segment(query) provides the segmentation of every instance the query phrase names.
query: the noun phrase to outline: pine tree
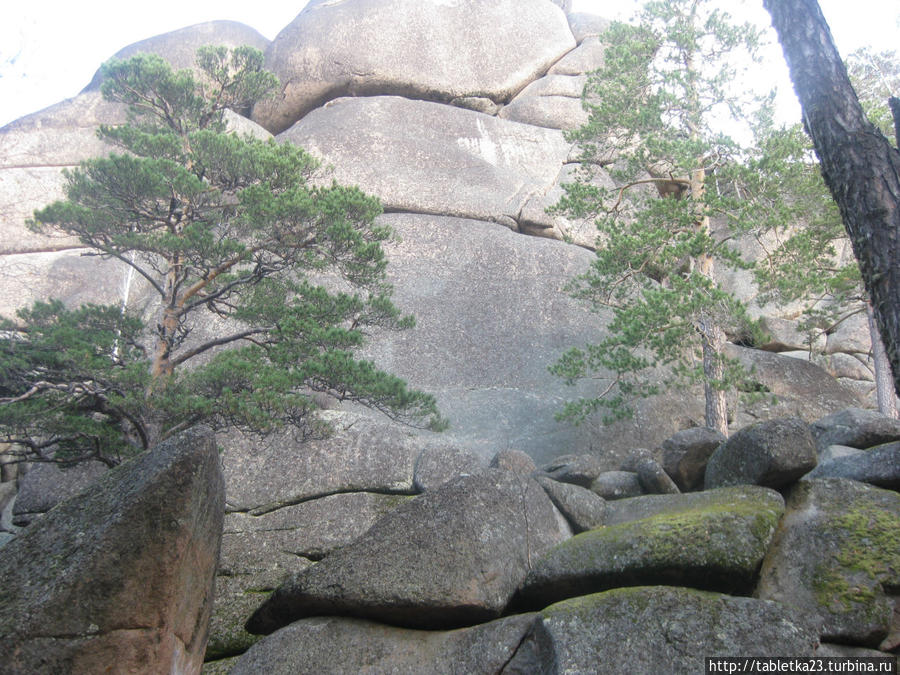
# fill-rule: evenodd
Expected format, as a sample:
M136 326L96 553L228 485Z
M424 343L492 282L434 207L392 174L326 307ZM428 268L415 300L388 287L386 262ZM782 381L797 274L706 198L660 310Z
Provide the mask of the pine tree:
M262 53L249 48L204 47L197 54L198 75L188 70L174 72L162 58L146 54L104 65L103 96L128 106L129 123L100 129L99 136L120 149L109 157L89 160L66 175L66 198L35 212L32 228L71 234L98 255L128 264L151 289L158 313L151 328L119 307L88 305L73 310L54 300L38 303L0 325L0 440L19 445L21 458L66 461L94 458L115 465L125 454L144 449L198 422L266 433L286 423L309 435L325 431L315 414L314 392L326 392L344 400L358 401L408 423L443 427L432 396L408 389L402 381L353 356L367 328L402 329L414 324L392 304L382 243L392 236L389 229L377 223L380 202L355 188L311 185L316 160L298 147L225 132L225 110L243 110L275 90L278 80L262 68ZM200 338L204 325L226 326L217 334Z
M606 192L581 179L568 187L558 209L576 216L596 215L599 232L596 257L589 271L575 280L570 289L574 296L614 312L608 336L598 343L567 352L550 370L571 382L600 373L610 377L600 396L569 403L559 417L577 421L599 409L606 409L606 422L625 414L632 399L661 391L645 373L652 367L665 367L662 387L704 383L707 425L728 434L726 391L746 385L746 371L724 355L727 330L746 335L756 330L743 305L716 283L716 265L738 267L745 265L723 237L713 235L709 217L722 216L732 226L750 229L756 225L731 216L738 201L718 188L717 175L740 158L738 143L717 131L723 117L738 118L750 105L729 91L739 60L754 57L760 33L749 25L738 25L706 0L676 0L645 3L637 26L614 23L604 37L607 45L604 67L591 75L584 94L590 121L570 137L580 143L586 167L611 154L618 157L613 174L621 188ZM652 194L640 188L656 187Z

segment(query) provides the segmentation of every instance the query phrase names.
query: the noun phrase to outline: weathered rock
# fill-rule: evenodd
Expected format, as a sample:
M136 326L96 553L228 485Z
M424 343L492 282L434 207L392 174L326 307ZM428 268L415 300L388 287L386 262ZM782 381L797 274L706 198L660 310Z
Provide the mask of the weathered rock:
M279 136L279 140L299 145L334 167L326 179L356 185L380 198L385 210L435 214L500 222L514 228L521 210L532 194L549 190L570 150L561 132L495 118L460 108L391 96L361 98L342 98L317 109Z
M712 453L727 439L720 431L707 427L694 427L677 432L662 443L663 459L663 468L682 491L698 490L703 488L706 465Z
M256 675L263 672L272 675L319 675L323 673L386 673L416 675L432 673L496 674L508 662L534 621L535 615L519 615L505 618L474 627L447 631L426 631L398 628L359 619L331 617L316 617L297 621L265 638L248 651L231 671L231 675Z
M380 518L393 509L409 500L411 496L357 492L336 494L283 507L259 516L242 513L230 513L226 515L223 533L220 572L226 574L246 574L269 568L275 556L297 557L318 560L334 550L350 543L363 534Z
M4 580L0 603L0 650L4 655L3 672L104 672L112 663L122 672L199 672L203 659L223 517L224 485L212 433L200 429L187 432L106 474L95 486L58 506L1 550L0 575Z
M830 445L819 453L819 465L837 459L847 457L864 452L864 450L841 445Z
M797 483L788 494L785 514L761 570L757 597L778 601L809 622L823 640L877 647L890 631L894 606L885 592L900 586L900 494L844 479L816 479Z
M662 514L672 515L687 512L694 512L706 509L714 510L724 505L737 505L758 503L771 497L772 490L758 486L742 485L690 493L658 495L644 495L608 502L607 507L606 526L634 521Z
M566 281L588 267L591 253L557 242L520 236L499 225L476 221L408 214L388 214L378 221L393 228L401 240L385 247L390 264L388 271L397 306L417 316L414 330L373 335L366 354L382 368L405 379L411 386L435 394L442 412L450 421L450 429L437 440L464 448L489 459L499 448L514 447L527 453L539 463L547 462L561 448L574 447L578 430L555 422L554 415L566 399L591 392L591 383L570 388L546 369L567 348L596 337L605 319L559 291Z
M821 462L803 479L824 478L846 478L893 490L900 490L900 442L893 442L871 448L865 451L859 451L851 455L832 459L826 462Z
M449 445L434 445L425 448L417 459L414 474L414 489L418 492L423 492L434 488L462 475L469 475L481 472L486 468L486 463L483 458L470 452Z
M604 63L605 46L599 37L585 37L578 46L553 65L548 72L552 75L581 75L601 68Z
M498 617L535 558L570 535L568 527L558 519L557 513L541 487L531 479L495 469L483 474L461 477L426 493L397 508L376 523L366 534L280 586L247 623L248 631L267 634L300 618L324 614L371 618L406 627L443 628L475 624Z
M579 13L570 13L567 17L573 34L576 40L579 44L588 37L601 35L607 31L610 24L609 20L592 13Z
M810 427L820 452L831 445L841 445L863 449L895 441L900 440L900 420L889 418L876 411L857 408L849 408L829 415L812 423Z
M840 352L824 357L822 364L826 371L834 377L861 381L862 382L874 382L874 376L873 367L863 361L863 355L853 355Z
M573 484L560 482L545 476L536 476L536 480L544 489L554 504L566 518L576 533L592 529L603 524L606 512L606 502L595 493L585 488Z
M783 418L759 423L742 429L734 434L713 453L708 462L705 477L705 485L707 489L731 485L752 484L776 488L784 486L804 475L817 465L817 456L814 441L807 424L798 418Z
M744 593L752 589L758 570L783 510L783 501L780 495L770 490L759 489L742 493L742 499L731 501L731 491L721 491L707 502L684 502L676 513L658 513L641 519L609 525L579 534L555 547L534 564L517 595L516 606L538 608L560 600L620 586L662 584L689 586L710 590Z
M655 459L651 458L646 458L637 463L636 468L636 472L643 491L648 494L676 494L680 492L678 487Z
M810 335L802 331L796 321L770 316L765 316L760 318L760 327L768 336L769 340L756 346L758 349L775 352L782 352L799 351L809 354L810 344ZM813 338L812 347L813 351L822 351L825 346L825 338L817 332Z
M497 102L506 101L576 45L563 12L543 0L499 0L490 3L467 1L450 3L433 0L346 0L338 3L321 1L313 2L279 33L265 54L267 67L281 80L283 95L277 102L256 105L252 118L276 134L325 102L343 96L399 95L407 98L443 101L470 96L487 97Z
M590 489L595 493L607 500L614 500L637 496L644 493L637 473L624 471L608 471L600 474L591 484Z
M49 463L39 463L33 466L19 481L18 493L13 511L14 525L24 526L62 501L77 494L98 481L107 470L107 466L100 462L83 462L74 466L65 468Z
M507 470L522 475L530 475L536 471L537 467L531 457L523 451L515 449L506 449L496 453L490 462L490 467Z
M828 334L825 351L828 355L840 352L868 354L871 350L871 340L867 316L863 311L843 320L832 333Z
M294 439L289 431L264 440L232 433L219 439L226 481L228 509L232 511L247 511L258 515L290 504L335 493L355 491L389 492L403 494L413 494L413 470L422 445L413 432L389 423L384 419L342 412L329 415L336 430L330 438L302 443Z
M566 455L558 457L541 468L549 477L557 481L568 483L584 487L590 487L595 479L602 473L602 466L597 456L586 454L580 455Z
M575 129L586 123L588 116L582 105L582 93L587 80L585 75L548 75L531 83L497 114L501 118L549 128L567 130Z
M174 70L187 69L195 69L196 49L206 45L233 47L242 46L250 46L264 52L271 42L253 28L239 22L218 20L196 24L145 39L127 46L115 53L111 58L124 60L140 53L159 55L169 62ZM101 71L98 70L89 84L85 87L84 92L99 90L102 83Z
M758 657L783 656L808 657L813 655L817 640L790 612L775 603L681 588L662 587L616 589L555 604L543 610L534 629L503 673L704 673L708 656Z

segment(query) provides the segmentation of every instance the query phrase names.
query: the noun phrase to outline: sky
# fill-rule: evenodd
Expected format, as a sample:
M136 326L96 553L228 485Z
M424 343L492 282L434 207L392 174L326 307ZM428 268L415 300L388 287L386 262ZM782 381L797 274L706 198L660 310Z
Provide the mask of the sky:
M253 27L270 40L298 14L306 3L302 0L292 3L281 0L158 0L130 3L119 0L0 0L0 126L77 94L90 80L100 64L123 47L142 39L197 23L218 19L239 21ZM866 45L881 50L900 49L900 3L896 0L819 0L842 55ZM757 69L758 85L766 89L778 87L785 118L799 115L779 47L774 42L767 52L767 64ZM573 0L573 11L589 12L612 18L628 19L633 11L635 0ZM729 0L725 5L729 11L768 26L768 16L762 8L762 0L746 0L743 8L734 0Z

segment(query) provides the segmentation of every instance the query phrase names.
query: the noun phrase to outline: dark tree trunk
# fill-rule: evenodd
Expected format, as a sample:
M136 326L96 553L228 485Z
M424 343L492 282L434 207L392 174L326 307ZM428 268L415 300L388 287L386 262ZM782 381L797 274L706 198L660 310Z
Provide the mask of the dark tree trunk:
M900 395L900 152L866 119L835 46L829 29L816 0L764 0L781 43L795 89L803 110L803 120L819 158L824 178L839 208L855 253L893 371L894 388Z

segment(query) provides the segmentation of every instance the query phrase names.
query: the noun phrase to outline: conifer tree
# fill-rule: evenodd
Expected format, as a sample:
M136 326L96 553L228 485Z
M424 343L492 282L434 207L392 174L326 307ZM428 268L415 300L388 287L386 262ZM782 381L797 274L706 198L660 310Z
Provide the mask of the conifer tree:
M402 329L414 324L392 304L382 244L392 232L375 221L381 211L379 202L356 188L312 185L316 161L301 148L226 132L225 111L244 110L276 89L278 80L262 68L262 53L250 48L204 47L197 52L198 75L188 70L175 72L158 56L144 55L103 65L103 97L128 106L129 123L97 132L119 150L105 158L88 160L66 175L66 198L36 212L31 227L73 235L96 254L129 265L151 290L156 309L151 327L120 307L90 305L69 309L57 300L37 303L0 325L0 441L17 444L22 459L65 461L96 459L111 465L198 422L265 433L287 423L308 435L325 431L315 415L314 392L326 392L342 400L358 401L408 423L438 428L444 425L433 398L354 356L367 328Z
M735 95L729 85L735 80L739 59L754 58L760 33L748 24L737 24L707 0L675 0L645 2L638 25L614 23L604 37L607 47L604 67L592 74L585 89L585 105L591 115L587 124L570 136L582 147L586 167L610 154L619 157L612 174L620 188L611 191L598 188L582 179L566 187L566 195L556 208L575 216L597 216L597 255L589 271L572 282L572 294L599 307L610 307L614 313L608 336L596 344L570 350L550 369L571 383L586 376L609 376L601 395L569 403L559 417L577 421L602 408L608 422L626 413L632 399L661 391L646 373L652 366L666 369L661 386L680 386L699 381L704 385L707 425L728 434L727 390L745 387L746 371L724 355L726 331L748 335L756 330L743 305L716 282L715 266L740 267L744 264L725 238L713 234L709 218L721 215L729 227L750 230L757 225L744 219L751 211L739 208L735 195L722 192L717 175L736 162L740 150L735 141L717 131L723 117L739 119L751 104Z

